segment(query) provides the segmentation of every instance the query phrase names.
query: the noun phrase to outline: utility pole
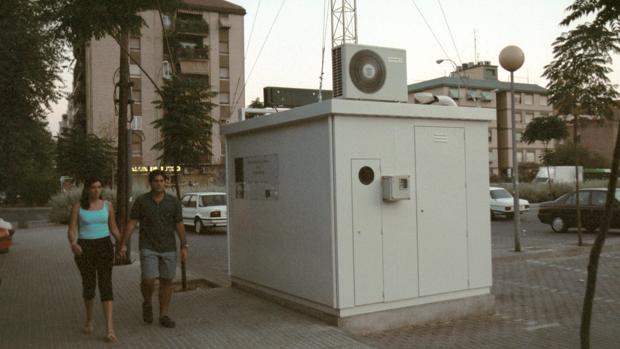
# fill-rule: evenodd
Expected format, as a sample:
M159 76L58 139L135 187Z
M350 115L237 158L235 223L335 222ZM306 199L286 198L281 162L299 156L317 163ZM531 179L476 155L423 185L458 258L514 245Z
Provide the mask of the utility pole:
M118 123L118 138L117 161L117 218L118 225L124 229L128 221L129 211L129 204L128 200L129 196L129 174L130 168L129 164L130 158L128 154L130 148L128 145L128 110L130 89L129 72L129 63L127 55L129 47L129 34L127 30L122 30L119 38L120 54L120 60L118 90L119 90L118 105L119 116ZM128 253L125 261L126 265L131 263L130 252L130 245L128 240Z
M331 0L331 34L332 48L339 46L346 43L358 43L357 34L357 25L356 0Z

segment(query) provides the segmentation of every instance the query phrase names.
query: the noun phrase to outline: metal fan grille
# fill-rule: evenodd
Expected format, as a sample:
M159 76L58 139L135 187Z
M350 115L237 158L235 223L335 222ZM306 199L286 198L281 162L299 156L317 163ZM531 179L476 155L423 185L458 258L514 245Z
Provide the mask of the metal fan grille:
M343 93L342 82L342 56L341 47L337 47L332 50L332 58L333 62L332 66L333 88L333 97L341 97Z
M349 66L349 73L353 83L360 91L370 94L376 92L382 88L386 79L386 68L384 62L378 54L370 50L360 50L352 56Z

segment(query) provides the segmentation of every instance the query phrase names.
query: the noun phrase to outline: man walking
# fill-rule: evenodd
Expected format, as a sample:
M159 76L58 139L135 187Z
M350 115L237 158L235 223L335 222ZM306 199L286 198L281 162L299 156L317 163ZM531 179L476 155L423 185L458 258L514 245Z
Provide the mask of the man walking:
M175 232L179 235L181 258L185 263L188 246L186 242L184 224L183 226L181 204L177 198L165 192L165 185L166 175L159 170L149 172L149 182L151 191L137 198L133 205L128 223L122 237L120 247L120 255L124 258L127 252L126 241L130 239L136 224L140 223L139 245L142 275L141 288L144 301L142 305L143 319L146 323L153 323L153 313L151 300L154 290L155 279L159 277L159 322L161 326L171 328L175 327L175 323L168 315L169 306L173 290L172 281L175 277L177 256Z

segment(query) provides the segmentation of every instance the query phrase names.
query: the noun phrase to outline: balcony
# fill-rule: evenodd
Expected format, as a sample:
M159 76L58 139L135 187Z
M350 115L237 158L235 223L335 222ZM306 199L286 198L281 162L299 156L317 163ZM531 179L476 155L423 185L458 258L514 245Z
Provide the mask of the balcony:
M207 60L203 60L179 59L179 69L181 74L188 75L194 75L198 76L200 75L204 76L209 74L209 65Z
M201 45L184 45L182 44L177 47L176 52L177 57L180 61L182 59L203 60L207 60L208 58L209 48L205 46Z
M178 34L195 35L204 36L208 35L209 29L208 23L201 17L189 19L185 18L177 18L175 22L175 29Z

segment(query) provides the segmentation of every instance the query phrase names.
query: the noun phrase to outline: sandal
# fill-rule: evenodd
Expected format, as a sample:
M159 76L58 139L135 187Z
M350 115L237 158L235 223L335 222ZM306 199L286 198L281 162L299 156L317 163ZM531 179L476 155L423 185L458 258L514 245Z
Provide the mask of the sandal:
M94 329L93 325L91 324L89 325L85 325L82 330L83 333L85 334L89 334L93 333Z
M159 322L162 327L170 328L174 328L175 326L175 322L168 316L164 316L159 318Z
M113 334L108 334L104 337L104 341L108 343L117 343L118 341L117 337L112 333Z

